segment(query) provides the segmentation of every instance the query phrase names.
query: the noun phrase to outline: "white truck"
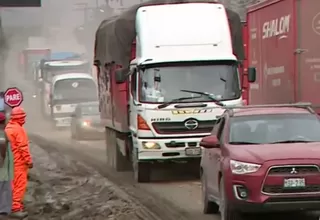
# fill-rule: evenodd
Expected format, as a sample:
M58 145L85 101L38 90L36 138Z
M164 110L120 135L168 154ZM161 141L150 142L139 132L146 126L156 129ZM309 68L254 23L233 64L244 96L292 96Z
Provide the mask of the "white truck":
M53 126L58 128L65 127L70 127L71 123L71 116L75 109L77 104L97 101L97 87L94 79L91 75L84 73L68 73L66 74L54 76L52 80L52 84L49 97L51 121Z
M38 80L38 87L37 96L40 100L40 106L42 113L45 118L49 118L51 114L50 97L51 92L52 88L52 79L56 76L65 74L70 73L83 73L91 75L91 67L88 61L78 60L64 60L60 61L42 60L39 65L39 68L36 68L36 72Z
M212 3L191 3L159 4L155 4L151 1L134 7L118 16L102 22L96 33L95 50L95 64L97 68L99 97L101 119L106 128L106 144L108 164L117 170L122 171L133 167L134 175L138 182L150 182L151 170L160 164L164 165L174 163L186 163L185 168L199 174L199 163L202 153L199 143L202 137L210 134L216 120L222 113L221 105L243 105L239 60L243 60L243 47L240 18L235 12L225 9L222 4ZM250 68L247 80L255 81L255 68Z

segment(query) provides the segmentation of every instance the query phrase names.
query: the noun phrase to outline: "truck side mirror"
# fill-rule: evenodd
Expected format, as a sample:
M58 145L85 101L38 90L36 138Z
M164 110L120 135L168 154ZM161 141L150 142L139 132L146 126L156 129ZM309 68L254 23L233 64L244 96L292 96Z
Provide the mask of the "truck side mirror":
M127 78L129 70L126 68L120 68L122 69L117 69L115 72L115 80L117 84L121 84L125 82L126 81L128 77Z
M254 67L249 67L248 70L248 80L250 83L254 83L256 80L256 68Z

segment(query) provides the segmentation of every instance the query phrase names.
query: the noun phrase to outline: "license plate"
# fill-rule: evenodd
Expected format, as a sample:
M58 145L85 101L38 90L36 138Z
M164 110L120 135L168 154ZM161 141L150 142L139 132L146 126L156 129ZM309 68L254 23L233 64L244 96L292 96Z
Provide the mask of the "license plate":
M63 119L58 119L57 121L57 125L66 125L71 124L71 119L67 118Z
M67 123L71 123L71 119L62 119L61 122L67 124Z
M201 154L201 149L200 147L196 148L191 148L189 147L185 149L185 154L188 156L200 156Z
M284 188L304 188L306 186L305 182L305 178L290 178L288 179L284 179Z

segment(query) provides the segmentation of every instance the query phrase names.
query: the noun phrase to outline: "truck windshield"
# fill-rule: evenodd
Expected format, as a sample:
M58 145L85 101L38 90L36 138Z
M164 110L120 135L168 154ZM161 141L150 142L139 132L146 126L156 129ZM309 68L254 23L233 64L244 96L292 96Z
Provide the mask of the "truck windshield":
M90 106L82 106L81 109L81 114L84 115L98 115L100 114L99 110L99 106L97 105L94 105Z
M141 102L161 103L187 96L192 98L180 102L211 102L210 97L192 93L187 93L180 90L191 90L199 92L204 92L209 94L216 99L220 101L236 99L240 98L241 93L237 66L230 64L224 64L197 65L175 66L170 66L150 68L140 72L140 91L139 93Z
M230 121L230 133L229 144L268 144L285 143L308 142L320 142L319 129L320 131L320 122L318 116L311 114L274 114L270 115L265 115L243 116L233 117Z
M66 79L57 81L54 85L53 92L53 100L54 100L56 104L71 103L79 103L84 102L97 101L97 90L95 82L90 79L74 78L72 79Z

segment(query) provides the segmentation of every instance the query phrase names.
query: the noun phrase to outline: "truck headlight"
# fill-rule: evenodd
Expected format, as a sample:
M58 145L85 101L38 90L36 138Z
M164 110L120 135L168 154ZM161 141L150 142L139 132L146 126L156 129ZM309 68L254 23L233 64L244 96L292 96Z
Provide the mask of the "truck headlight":
M256 164L243 162L239 161L231 160L230 163L231 170L233 174L247 174L257 172L261 166L262 165Z
M161 148L160 145L154 142L142 142L142 145L144 149L160 149Z

